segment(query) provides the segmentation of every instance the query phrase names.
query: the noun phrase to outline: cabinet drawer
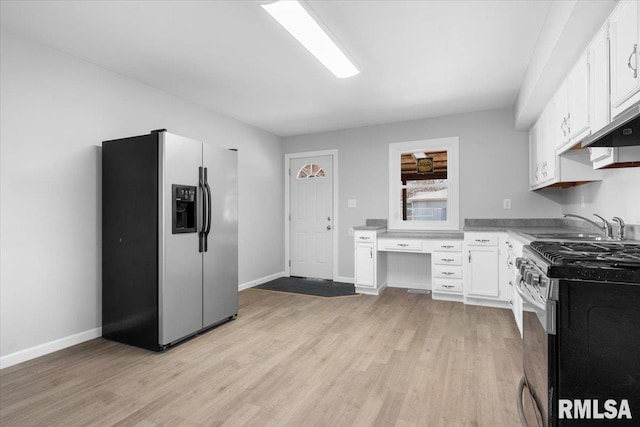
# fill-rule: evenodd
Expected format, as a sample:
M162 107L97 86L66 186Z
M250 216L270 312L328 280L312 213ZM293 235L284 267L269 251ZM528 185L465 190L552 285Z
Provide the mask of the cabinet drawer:
M437 241L435 245L435 250L440 251L444 251L461 252L462 250L462 241L460 240L455 240L451 241Z
M376 237L376 233L374 232L367 232L357 231L354 233L355 241L358 242L365 242L372 243L374 242Z
M432 260L434 265L451 265L462 266L462 256L458 254L444 253L439 253L437 252L432 254Z
M465 242L467 245L480 246L498 246L498 235L494 234L478 233L465 233Z
M432 291L443 292L458 293L462 293L462 280L446 279L437 279L433 281Z
M432 267L433 277L437 278L462 279L462 267L455 267L439 266L436 265Z
M416 239L384 239L383 242L384 247L386 250L399 251L409 251L422 252L423 244L422 240Z

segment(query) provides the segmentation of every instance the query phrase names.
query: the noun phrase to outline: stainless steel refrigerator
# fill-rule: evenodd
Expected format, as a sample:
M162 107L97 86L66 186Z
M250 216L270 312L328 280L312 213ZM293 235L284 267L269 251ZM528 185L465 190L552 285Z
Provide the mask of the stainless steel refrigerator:
M237 151L213 147L207 144L158 130L146 135L102 142L102 335L107 339L158 351L184 340L236 316L238 312L238 230Z

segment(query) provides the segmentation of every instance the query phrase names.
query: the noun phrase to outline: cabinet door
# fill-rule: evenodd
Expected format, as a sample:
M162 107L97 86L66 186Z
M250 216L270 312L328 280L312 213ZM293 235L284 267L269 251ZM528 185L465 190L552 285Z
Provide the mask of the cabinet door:
M467 271L465 275L467 285L465 285L465 294L470 296L479 297L490 297L497 298L499 294L499 252L497 247L468 247L467 260Z
M514 291L512 294L512 310L516 324L519 330L521 338L523 334L522 326L523 328L523 312L522 314L523 306L522 299L518 293Z
M638 1L625 1L620 3L612 15L610 21L610 43L611 89L611 109L618 107L640 89L640 80L638 69L639 19Z
M567 80L560 87L553 99L554 109L554 121L553 126L556 144L556 148L561 148L568 143L570 139L568 122L569 118L568 107L568 103Z
M374 249L373 244L369 244L357 243L355 246L355 284L358 286L375 287L374 276L374 270L375 266L374 261Z
M555 103L549 103L542 114L541 121L541 129L539 137L540 142L539 147L540 166L541 182L546 182L554 180L556 176L556 161L557 163L555 136L554 130L555 120Z
M568 112L567 121L569 132L569 137L572 142L578 141L589 130L589 67L586 54L583 54L580 58L569 76L567 84Z
M540 170L539 172L538 155L539 133L539 122L536 122L529 132L529 159L530 181L530 186L535 187L539 182Z
M610 121L609 77L609 54L608 31L606 25L596 36L589 48L588 60L589 64L589 122L592 133L596 132L606 126Z

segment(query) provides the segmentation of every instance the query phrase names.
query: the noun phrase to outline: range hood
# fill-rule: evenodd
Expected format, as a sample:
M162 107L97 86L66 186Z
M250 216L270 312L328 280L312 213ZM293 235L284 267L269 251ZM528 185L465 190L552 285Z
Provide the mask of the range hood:
M582 147L619 147L636 146L640 145L640 104L636 104L617 116L612 122L600 130L582 140Z

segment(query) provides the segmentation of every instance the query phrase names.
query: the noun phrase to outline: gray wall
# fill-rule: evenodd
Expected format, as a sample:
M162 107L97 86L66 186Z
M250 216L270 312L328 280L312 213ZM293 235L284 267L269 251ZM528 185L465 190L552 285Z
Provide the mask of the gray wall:
M96 330L101 324L101 243L100 144L104 140L147 133L152 129L165 128L172 132L220 146L239 148L239 218L240 284L283 272L283 152L280 138L88 63L3 31L1 42L1 285L1 352L3 356L78 334Z
M330 149L339 149L339 228L337 232L339 252L339 263L338 274L342 277L353 277L353 240L348 234L349 227L364 224L365 218L388 218L388 143L441 137L458 136L460 143L460 216L462 225L465 218L522 217L557 217L561 215L560 202L562 196L558 189L541 192L530 192L528 181L528 133L513 131L513 120L511 108L366 127L285 138L284 153L291 153ZM503 198L512 198L512 210L503 210ZM357 199L357 208L347 208L347 199Z

